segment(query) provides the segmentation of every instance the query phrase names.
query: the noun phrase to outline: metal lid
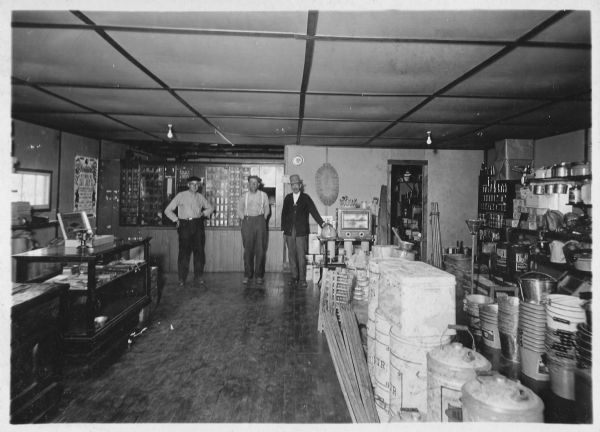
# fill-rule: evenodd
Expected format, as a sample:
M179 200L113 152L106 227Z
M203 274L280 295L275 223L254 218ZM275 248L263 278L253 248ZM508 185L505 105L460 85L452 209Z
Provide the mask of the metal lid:
M490 409L498 411L512 411L516 412L537 411L543 410L544 406L543 402L533 391L516 381L510 380L504 376L497 373L490 375L480 376L464 384L462 388L463 400L463 405L470 403L477 403L487 405Z
M485 357L473 350L465 347L461 343L455 342L454 343L448 344L433 350L428 353L428 357L434 366L438 366L456 369L468 369L478 371L487 371L491 369L491 364Z

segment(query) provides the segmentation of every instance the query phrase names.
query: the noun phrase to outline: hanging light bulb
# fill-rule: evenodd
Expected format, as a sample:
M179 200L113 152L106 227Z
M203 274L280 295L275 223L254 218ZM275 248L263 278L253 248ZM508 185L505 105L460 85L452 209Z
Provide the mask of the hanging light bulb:
M431 131L427 131L427 138L426 143L427 145L431 145L432 143L431 135Z
M172 139L174 135L173 136L172 128L172 124L168 124L168 128L167 137L170 139Z

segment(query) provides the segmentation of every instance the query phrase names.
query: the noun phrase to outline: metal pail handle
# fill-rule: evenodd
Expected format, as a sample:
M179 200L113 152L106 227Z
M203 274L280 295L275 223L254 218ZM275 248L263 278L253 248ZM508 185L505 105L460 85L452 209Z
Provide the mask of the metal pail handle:
M440 338L440 346L442 346L442 341L445 334L448 329L453 330L461 331L465 331L471 336L472 344L472 349L474 350L476 349L475 344L475 340L473 335L470 331L468 327L469 326L454 324L448 324L447 328L445 329Z

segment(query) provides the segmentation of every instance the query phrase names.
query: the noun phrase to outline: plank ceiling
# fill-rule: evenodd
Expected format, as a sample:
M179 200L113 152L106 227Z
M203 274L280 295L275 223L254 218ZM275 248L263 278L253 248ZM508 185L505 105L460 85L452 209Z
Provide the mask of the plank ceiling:
M518 10L506 11L316 11L274 12L112 12L90 11L13 11L12 28L12 113L14 118L86 136L128 144L161 157L189 158L220 155L281 158L284 145L339 146L370 148L426 148L427 131L431 131L434 149L483 149L504 138L534 139L591 127L591 28L589 11ZM167 139L168 124L176 136Z

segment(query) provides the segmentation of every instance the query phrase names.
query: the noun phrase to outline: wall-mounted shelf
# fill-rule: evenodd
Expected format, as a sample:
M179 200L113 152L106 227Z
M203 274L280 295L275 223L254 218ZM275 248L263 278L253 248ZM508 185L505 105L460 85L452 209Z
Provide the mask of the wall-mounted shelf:
M546 231L536 230L531 230L520 228L510 228L511 232L517 233L521 233L527 235L531 235L538 236L541 231L545 239L552 240L560 240L562 241L575 240L583 242L591 242L591 237L589 234L576 232L569 232L565 231L559 232Z
M592 175L585 175L581 176L567 176L563 177L541 178L534 178L526 179L526 183L531 184L551 183L562 182L580 182L586 180L591 179Z
M58 225L58 221L54 220L55 221L41 222L34 222L22 225L11 225L11 230L30 230L43 228L54 227Z

